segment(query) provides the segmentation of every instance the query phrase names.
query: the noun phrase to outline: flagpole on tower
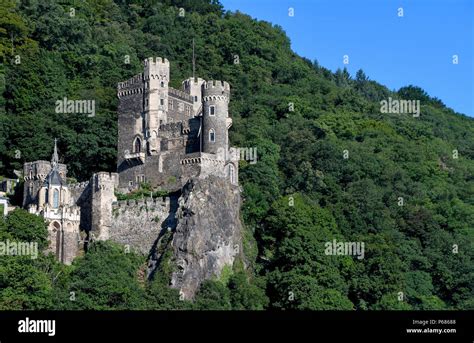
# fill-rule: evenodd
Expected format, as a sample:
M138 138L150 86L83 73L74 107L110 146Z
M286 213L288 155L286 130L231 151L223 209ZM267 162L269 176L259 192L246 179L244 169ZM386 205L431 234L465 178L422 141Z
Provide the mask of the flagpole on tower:
M192 47L193 49L193 55L192 59L193 67L193 82L197 81L195 79L195 42L193 37Z

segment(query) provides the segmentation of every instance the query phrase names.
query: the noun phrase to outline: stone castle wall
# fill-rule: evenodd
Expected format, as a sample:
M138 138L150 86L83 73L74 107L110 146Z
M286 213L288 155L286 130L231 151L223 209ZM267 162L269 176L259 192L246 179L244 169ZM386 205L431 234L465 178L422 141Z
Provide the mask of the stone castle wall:
M168 227L172 229L176 226L175 222L173 206L171 204L171 198L167 197L165 198L149 199L120 201L113 204L111 229L109 233L109 239L115 242L128 246L132 250L148 255L154 245L162 230L167 230Z
M114 190L118 187L118 173L99 172L93 175L90 182L90 186L92 206L91 216L92 230L93 238L101 239L105 240L109 238L109 232L112 227L112 204L116 199Z
M92 203L90 185L89 181L84 182L73 184L68 184L71 200L73 203L80 207L80 229L87 232L92 229Z

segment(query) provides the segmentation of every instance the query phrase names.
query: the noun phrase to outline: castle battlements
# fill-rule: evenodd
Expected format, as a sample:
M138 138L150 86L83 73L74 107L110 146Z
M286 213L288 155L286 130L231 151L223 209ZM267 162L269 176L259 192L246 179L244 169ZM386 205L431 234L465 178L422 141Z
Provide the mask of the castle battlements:
M193 97L187 93L183 91L175 89L176 88L169 87L168 92L169 95L190 103L193 103Z
M89 185L89 181L86 181L82 182L72 183L68 184L68 187L71 189L79 190L77 189L84 189L88 187Z
M105 180L109 180L114 181L117 179L118 175L117 173L113 172L98 172L93 174L97 179Z
M39 160L37 161L24 163L23 169L24 181L35 180L44 180L48 174L51 170L51 162L43 160ZM58 163L58 170L61 176L65 177L67 173L67 165L60 163Z
M143 83L143 75L141 74L137 74L128 80L123 82L119 82L117 88L119 90L123 89L127 89L133 86L140 85Z
M33 204L34 205L30 205L28 209L29 213L36 214L41 212L44 218L48 220L57 220L61 222L64 221L71 221L80 222L80 208L76 206L68 207L60 207L56 209L52 208L48 205L43 207L38 206Z
M144 60L144 65L149 67L161 65L167 66L169 69L170 64L168 60L168 59L161 57L150 57Z
M151 57L144 60L144 69L143 78L145 81L156 80L160 79L161 80L169 81L170 65L169 61L166 58L158 57L155 58Z
M230 94L230 86L227 82L223 81L210 80L203 84L203 89L202 96L204 102L213 101L222 101L229 102Z
M127 209L128 208L135 208L145 206L148 208L153 208L158 206L170 209L170 197L160 197L156 198L146 197L148 198L135 199L121 200L113 203L113 208Z
M226 162L222 157L214 154L200 153L196 154L194 154L188 157L181 159L180 163L183 165L192 164L201 164L207 162L208 162L215 165L215 166L224 165Z
M139 87L141 88L127 88L124 90L118 92L117 95L120 98L128 96L132 96L138 94L142 94L143 92L143 88Z
M186 93L187 91L188 95L191 91L191 88L194 87L200 87L205 81L204 79L200 78L189 78L189 79L182 81L182 86Z
M219 90L228 91L230 92L230 87L229 83L225 81L215 80L207 80L209 81L205 81L204 86L205 89L214 89L214 88Z
M94 191L110 189L114 190L113 189L113 188L118 186L118 175L117 173L105 172L100 172L93 174L92 181L93 179L94 187Z

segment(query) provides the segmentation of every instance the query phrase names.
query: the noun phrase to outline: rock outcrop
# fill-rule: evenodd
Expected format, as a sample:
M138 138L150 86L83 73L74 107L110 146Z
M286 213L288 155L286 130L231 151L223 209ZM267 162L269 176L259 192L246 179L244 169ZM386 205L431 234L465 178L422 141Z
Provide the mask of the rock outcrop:
M173 253L173 261L178 269L172 274L171 281L172 287L179 289L183 299L192 299L201 284L204 280L220 277L225 266L231 267L237 257L242 255L242 227L240 219L240 196L239 187L230 184L227 180L212 176L205 178L191 178L183 188L182 194L178 201L178 207L176 215L177 223L171 246Z

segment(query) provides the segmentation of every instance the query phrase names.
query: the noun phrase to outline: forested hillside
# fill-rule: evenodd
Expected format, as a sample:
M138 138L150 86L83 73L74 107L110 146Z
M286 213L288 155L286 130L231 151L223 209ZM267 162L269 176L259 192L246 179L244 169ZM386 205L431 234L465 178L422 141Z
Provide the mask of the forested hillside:
M247 266L237 265L219 280L205 282L194 303L179 300L178 292L168 288L170 266L164 266L150 283L144 279L145 256L123 253L122 247L106 242L95 243L87 254L68 267L57 264L51 256L34 259L0 255L0 309L272 309L474 309L474 120L456 113L420 88L410 85L394 92L368 78L362 70L352 76L345 70L331 71L294 53L284 30L269 23L254 20L242 13L229 13L215 0L81 0L2 0L0 7L0 175L9 176L26 161L50 158L55 136L63 163L68 163L70 176L85 181L95 171L116 170L117 110L116 85L142 71L142 60L153 55L169 58L173 88L192 74L192 42L194 38L198 77L228 81L231 85L232 146L257 148L258 162L253 164L241 160L240 175L244 200L242 214L246 228L245 247ZM0 239L39 240L44 248L45 231L38 218L18 209L0 223ZM389 99L420 99L422 115L382 114L379 101ZM55 113L55 101L65 98L96 101L96 116ZM365 258L350 257L325 255L325 243L333 240L365 243Z

